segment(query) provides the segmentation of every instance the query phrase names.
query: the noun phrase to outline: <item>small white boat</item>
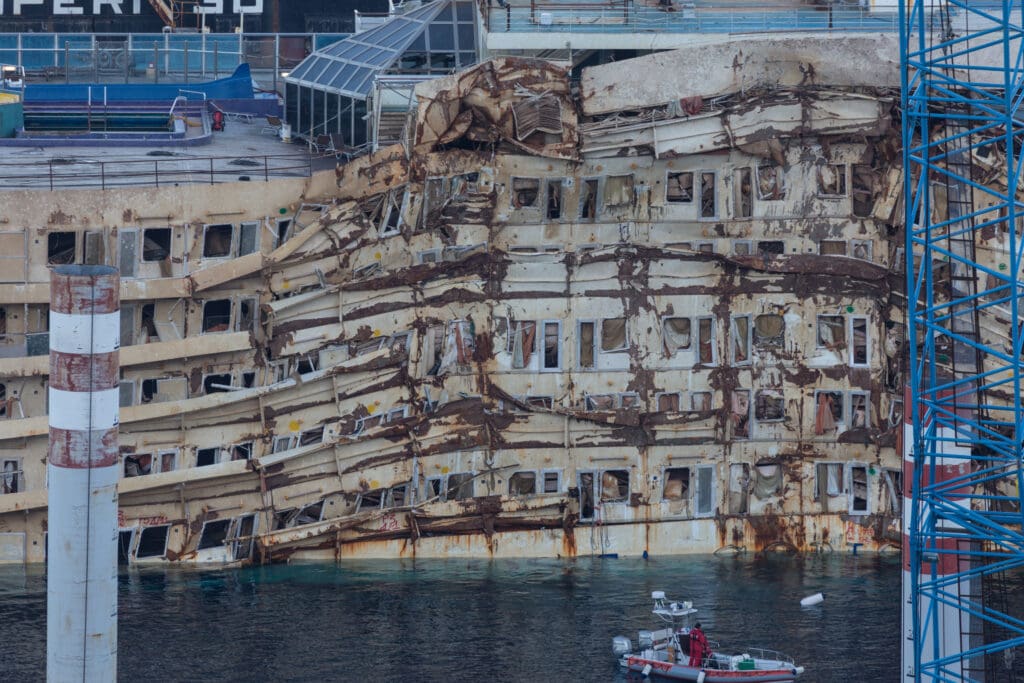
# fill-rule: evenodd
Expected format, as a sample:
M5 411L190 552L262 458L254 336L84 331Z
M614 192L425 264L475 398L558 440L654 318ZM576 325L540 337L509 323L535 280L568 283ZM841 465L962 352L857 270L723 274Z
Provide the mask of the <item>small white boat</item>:
M636 673L665 679L700 683L771 682L793 681L804 672L804 668L796 665L791 658L778 652L756 648L745 648L736 654L727 654L719 649L719 644L709 641L712 650L700 658L699 665L690 665L689 647L691 630L690 619L697 611L690 602L674 602L666 600L664 591L654 591L651 596L654 601L653 613L670 626L659 630L639 632L636 651L628 638L619 635L613 638L612 648L622 667Z

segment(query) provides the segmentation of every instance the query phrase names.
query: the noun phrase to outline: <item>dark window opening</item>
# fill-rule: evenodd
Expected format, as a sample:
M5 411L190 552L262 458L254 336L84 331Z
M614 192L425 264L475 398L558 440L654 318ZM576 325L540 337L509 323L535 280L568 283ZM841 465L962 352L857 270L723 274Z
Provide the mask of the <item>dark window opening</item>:
M580 331L579 352L579 366L582 368L595 368L595 322L581 322L579 326Z
M372 509L379 509L382 505L383 500L386 493L386 489L376 489L374 490L365 492L360 494L357 506L357 511Z
M233 225L229 224L220 224L216 225L209 225L205 228L203 255L205 257L225 257L230 255L233 231Z
M595 507L594 492L594 474L591 472L583 472L578 474L580 520L593 519Z
M118 566L125 566L129 564L133 531L131 530L121 530L118 535Z
M246 299L239 302L239 310L236 328L239 331L249 331L254 328L255 318L255 301Z
M156 379L144 379L141 384L141 395L140 400L142 404L152 402L155 396L158 392L158 385Z
M209 521L204 524L197 550L223 546L228 534L231 521L230 519L222 520Z
M252 442L245 442L233 446L231 450L231 460L247 460L251 459L252 453Z
M736 170L736 187L737 217L744 218L752 217L753 199L753 191L751 179L751 171L748 167Z
M581 220L586 220L593 221L596 215L596 205L598 190L598 179L584 179L580 191L580 203L579 216Z
M136 555L137 558L157 557L163 557L166 550L167 541L170 525L160 525L162 526L146 527L141 530L140 538Z
M317 370L317 360L309 357L302 357L297 361L296 368L299 375L308 374Z
M548 219L557 219L561 218L562 212L562 184L561 180L549 180L547 183L547 208L546 215Z
M161 261L168 257L170 253L171 239L171 228L154 228L143 230L143 261L150 262Z
M242 372L242 386L245 388L252 388L255 384L255 378L256 374L254 371Z
M759 241L757 244L757 251L759 256L768 256L781 255L785 253L784 241Z
M663 498L670 501L675 500L685 500L688 496L690 484L690 472L689 468L670 468L665 470L664 479L664 483Z
M850 466L851 504L851 512L868 512L868 504L867 469L863 466Z
M215 300L204 302L203 311L202 332L216 332L227 331L230 325L231 301L227 299L222 300Z
M288 239L292 222L291 219L280 219L277 223L277 239L276 246L280 246Z
M846 196L846 169L844 164L823 164L818 166L817 174L818 186L818 194L826 196Z
M204 394L210 394L219 392L230 391L232 377L230 373L223 373L221 374L214 374L205 376L203 382Z
M299 446L304 446L323 442L324 427L320 425L320 427L302 432L299 441Z
M629 494L629 474L628 470L609 470L602 473L601 480L600 500L603 502L612 502L626 500Z
M852 206L853 214L858 217L868 217L872 214L874 206L874 183L875 179L870 166L862 164L854 164L852 168Z
M706 172L701 174L701 211L700 216L703 218L713 218L717 216L717 202L716 193L715 174Z
M155 304L144 304L141 308L141 320L140 329L143 334L145 343L151 340L157 340L159 336L155 323Z
M781 421L784 417L784 401L782 396L775 392L766 392L762 391L757 393L755 405L755 416L758 421Z
M670 172L667 177L666 194L666 201L670 203L691 203L693 199L693 172Z
M512 206L517 209L537 206L540 193L540 180L537 178L513 178L512 185Z
M199 467L207 466L215 464L218 451L218 448L205 448L203 449L197 449L197 455L196 466Z
M543 475L543 493L557 493L559 489L560 478L558 472L545 472Z
M558 369L560 366L560 325L555 322L544 323L543 350L543 369Z
M131 454L124 457L124 477L146 476L152 472L152 454Z
M76 249L77 233L73 232L50 232L47 237L48 255L48 264L74 264L76 256Z
M531 495L536 493L536 474L533 472L515 472L509 479L509 495Z
M233 555L235 560L246 559L251 555L252 548L255 540L254 535L256 515L245 515L238 519L234 536L236 540L234 547Z
M446 491L446 500L462 500L472 498L474 490L474 479L472 473L459 473L448 475Z

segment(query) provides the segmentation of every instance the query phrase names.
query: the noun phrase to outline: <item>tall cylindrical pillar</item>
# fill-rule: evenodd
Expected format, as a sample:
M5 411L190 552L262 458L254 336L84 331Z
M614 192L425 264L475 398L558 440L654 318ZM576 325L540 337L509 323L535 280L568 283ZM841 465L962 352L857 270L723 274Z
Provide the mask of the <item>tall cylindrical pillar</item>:
M50 318L47 589L47 678L49 682L88 681L115 681L117 666L117 518L119 375L119 273L109 266L58 266L51 273Z

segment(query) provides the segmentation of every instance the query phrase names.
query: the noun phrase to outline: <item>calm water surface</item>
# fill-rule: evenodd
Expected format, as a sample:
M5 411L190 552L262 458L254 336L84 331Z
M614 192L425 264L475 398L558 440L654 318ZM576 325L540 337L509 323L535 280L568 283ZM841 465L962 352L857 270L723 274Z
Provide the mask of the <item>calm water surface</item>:
M756 645L785 651L808 670L801 682L898 681L900 565L896 557L824 555L807 557L689 557L650 559L371 562L277 566L228 571L167 570L129 571L120 576L119 675L128 681L625 681L610 651L611 636L623 634L635 641L637 630L656 627L649 600L651 590L665 590L670 598L693 600L709 637L724 644ZM44 571L0 567L0 640L4 652L2 681L40 681L45 679L46 595ZM799 598L822 591L826 601L812 608L800 608Z

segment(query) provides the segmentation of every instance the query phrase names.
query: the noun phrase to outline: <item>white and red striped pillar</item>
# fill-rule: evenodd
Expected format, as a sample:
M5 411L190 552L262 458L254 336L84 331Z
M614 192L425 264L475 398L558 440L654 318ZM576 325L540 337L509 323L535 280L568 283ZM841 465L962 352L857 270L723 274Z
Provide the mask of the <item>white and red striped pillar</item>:
M916 406L912 403L910 387L904 387L904 421L901 447L903 460L903 528L902 532L903 586L903 628L902 669L905 680L914 680L914 637L912 629L913 608L911 597L915 578L911 572L910 534L913 505L912 497L915 474L914 434L913 427L914 411L920 411L923 428L928 429L924 405ZM932 661L969 650L970 616L953 604L934 604L936 624L926 620L933 605L928 597L920 597L918 615L924 635L922 661ZM922 463L921 479L927 486L933 474L935 483L955 480L970 473L970 447L957 445L956 430L938 425L935 446L942 450L935 459L934 474L930 464ZM950 538L939 538L936 547L924 549L920 568L925 580L930 580L933 568L937 579L966 570L971 562L956 555L958 540ZM957 584L946 589L964 599L970 595L970 579L962 578ZM959 680L965 661L944 666L944 673ZM953 500L966 499L971 489L965 486L947 493L946 497ZM939 520L936 528L954 532L961 527L949 520ZM931 634L938 634L937 640L930 638ZM957 413L966 418L972 417L965 413ZM936 641L940 652L935 652Z
M88 681L115 681L117 668L117 515L119 384L119 274L116 268L105 266L58 266L51 271L49 403L47 591L47 680L51 682Z

